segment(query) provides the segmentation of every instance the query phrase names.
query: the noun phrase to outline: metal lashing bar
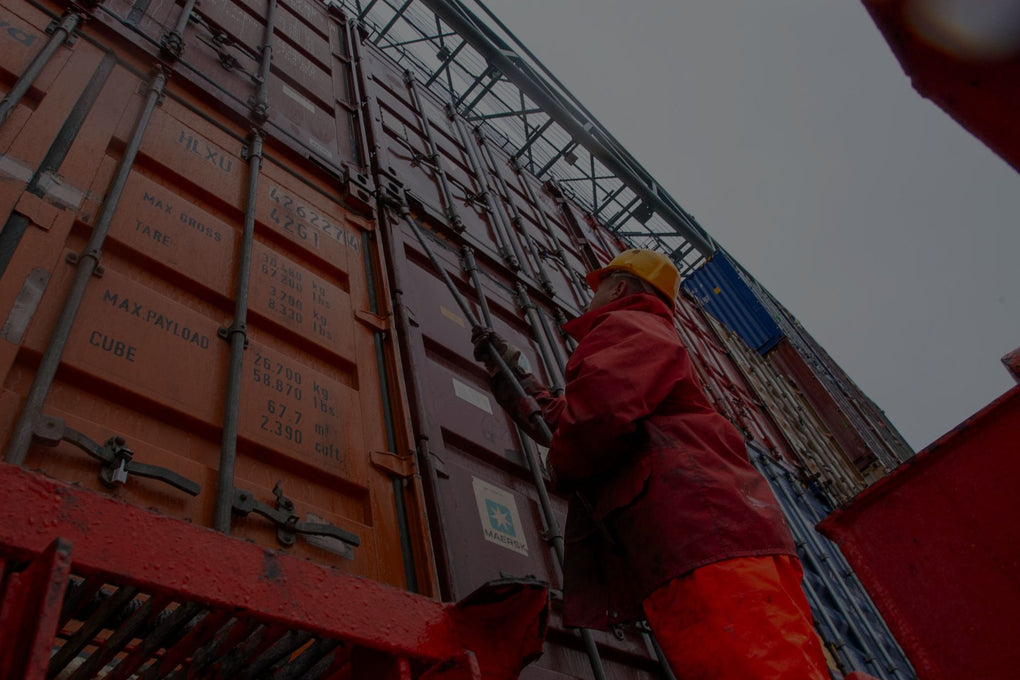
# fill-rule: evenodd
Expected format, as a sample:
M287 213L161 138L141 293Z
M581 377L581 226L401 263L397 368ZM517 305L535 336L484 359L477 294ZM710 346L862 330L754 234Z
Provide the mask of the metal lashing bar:
M479 197L483 199L485 206L497 238L499 254L510 269L514 272L520 271L523 263L523 257L508 231L508 227L502 213L498 210L492 195L488 182L485 178L485 171L477 150L476 146L467 130L463 119L458 115L453 107L447 105L447 116L453 121L461 142L465 149L471 170L479 189Z
M423 229L411 216L405 200L400 207L400 216L411 229L435 270L441 277L454 298L462 314L474 328L480 326L479 321L447 272L436 257L424 234ZM515 392L515 396L529 405L529 417L546 443L552 440L552 434L548 425L544 420L537 402L524 391L523 387L491 342L487 342L486 348L499 371L507 377ZM579 632L592 668L595 680L607 680L603 666L592 634L589 629L580 629ZM557 527L557 522L547 494L539 491L541 508L547 527ZM563 543L554 541L553 544L558 563L562 569L563 561ZM540 469L537 455L531 447L529 455L529 466L536 470ZM544 491L544 480L539 473L536 482ZM483 292L479 290L478 295L483 298Z
M560 333L565 341L568 348L572 353L577 346L577 342L567 332L563 330L563 325L567 323L567 320L562 310L558 306L554 310L556 321L560 328Z
M492 319L491 314L486 297L478 276L478 269L474 255L474 251L469 245L464 245L461 250L463 266L464 270L468 273L477 296L480 309L482 313L483 320L487 327L492 328Z
M432 264L435 271L439 273L445 284L453 295L456 303L465 317L473 328L483 327L450 277L438 260L422 231L422 229L410 215L409 209L405 205L400 208L402 219L409 225ZM485 348L491 355L500 372L509 377L518 398L528 400L531 411L528 415L547 443L552 437L551 431L542 417L540 408L534 400L526 394L519 382L490 341Z
M554 388L558 389L562 387L563 373L565 366L565 360L553 347L555 343L550 335L550 330L541 315L537 307L531 300L524 285L519 282L515 286L515 295L517 303L523 311L532 329L549 376L555 380Z
M542 258L531 235L525 227L522 217L510 193L509 188L500 171L493 153L486 137L480 128L475 128L475 135L481 148L482 154L487 160L497 181L501 195L511 214L510 223L514 226L524 239L533 260L537 266L538 279L544 291L550 296L555 296L555 289L546 269Z
M529 204L533 206L538 217L539 223L553 245L555 257L562 263L566 273L566 277L573 287L580 300L585 301L590 298L590 293L586 288L579 284L568 264L566 253L554 229L540 203L536 192L523 169L518 158L513 158L513 166L520 182L524 188Z
M14 429L5 455L7 462L17 465L23 464L31 441L33 428L56 374L65 347L91 277L100 267L101 250L153 110L162 96L167 77L166 73L160 69L151 81L143 108L122 156L95 223L89 240L83 252L73 260L78 264L76 274L46 348Z
M269 108L268 93L268 82L272 59L272 43L274 34L277 0L269 0L266 19L266 24L261 52L260 70L256 79L257 87L255 92L249 102L251 110L251 118L260 124L267 120Z
M448 178L442 164L440 154L426 114L421 102L416 79L412 72L409 70L404 73L412 103L421 123L429 150L429 160L437 176L444 201L446 202L445 211L453 227L458 231L464 231L463 222L456 209L450 188Z
M82 20L82 15L80 11L73 9L67 12L56 25L48 41L33 59L14 85L7 93L0 102L0 125L2 125L60 46L72 35Z
M216 530L226 533L230 533L231 513L234 501L234 473L236 458L240 410L240 401L243 355L247 340L246 318L247 314L256 206L259 174L261 169L263 140L261 132L253 131L247 153L249 172L239 266L236 285L234 320L230 328L220 328L220 335L230 343L230 360L225 402L214 526Z

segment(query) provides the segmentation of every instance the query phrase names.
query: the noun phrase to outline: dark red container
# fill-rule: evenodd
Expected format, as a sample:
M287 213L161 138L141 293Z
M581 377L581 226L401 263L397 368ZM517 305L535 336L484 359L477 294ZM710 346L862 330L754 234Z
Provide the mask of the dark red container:
M769 359L778 370L792 380L807 401L826 424L837 443L859 471L864 472L875 464L875 457L847 417L804 360L788 340L783 339L769 355Z
M921 677L931 680L973 678L1006 680L1016 678L1020 660L1013 627L1020 602L1020 529L1016 520L1020 510L1017 492L1020 482L1020 386L1010 391L939 440L821 523L819 530L837 542L879 608Z

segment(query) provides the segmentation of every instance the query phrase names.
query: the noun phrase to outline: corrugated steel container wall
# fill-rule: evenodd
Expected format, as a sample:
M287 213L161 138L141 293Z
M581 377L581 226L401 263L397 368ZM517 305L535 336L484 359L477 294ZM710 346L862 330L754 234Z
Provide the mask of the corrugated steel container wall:
M408 82L397 64L367 43L361 46L360 60L372 116L369 134L380 169L380 184L392 183L398 199L406 189L418 228L427 231L427 243L478 319L483 295L495 329L523 351L525 363L550 384L562 384L562 367L570 350L557 329L565 309L574 314L587 297L579 277L591 255L576 251L584 229L595 235L579 213L565 214L565 206L531 178L514 172L508 158L497 148L484 149L465 123L452 119L430 92ZM499 575L535 575L561 588L559 567L547 543L546 526L532 472L515 426L489 393L488 377L472 356L471 327L406 221L395 210L383 209L379 215L390 253L398 319L402 320L406 379L416 421L427 494L431 503L434 545L444 597L456 599ZM556 607L545 655L523 673L525 677L588 677L592 672L580 638L560 624ZM643 637L634 632L614 634L594 633L608 678L645 677L659 673ZM566 498L552 493L553 512L561 527L566 519ZM475 288L467 267L466 248L477 268L480 290ZM504 254L521 252L520 271L516 273ZM541 267L553 283L551 294L541 286ZM610 257L602 243L595 244L602 258ZM438 152L436 162L428 161L433 144ZM539 204L530 202L527 181ZM485 191L493 201L478 200Z
M719 252L684 280L683 286L706 310L744 340L747 345L765 355L772 355L780 348L776 365L791 376L847 452L855 467L873 479L912 454L912 450L881 410L865 395L783 306L724 252ZM784 342L798 354L799 358L781 349Z
M718 252L683 281L683 288L712 314L740 336L751 347L765 355L784 337L782 331L735 268L725 252Z
M719 342L719 338L709 319L689 297L682 295L677 300L677 328L682 340L689 351L705 392L714 406L739 428L749 441L756 441L764 448L777 453L792 462L798 461L789 455L783 435L750 387L745 375L728 354L726 347Z
M739 369L761 409L761 413L767 416L780 434L777 449L787 461L794 462L805 478L814 479L832 503L844 502L865 487L865 480L848 459L846 453L824 422L816 415L813 403L804 398L787 374L778 370L771 362L746 345L742 339L710 315L703 314L730 359Z
M827 497L831 495L816 483L804 484L796 470L751 446L751 459L768 480L785 513L796 542L798 555L804 570L803 588L811 606L815 623L831 662L842 674L854 670L863 670L876 677L890 680L916 677L909 662L837 546L816 532L815 525L832 510L833 506Z
M99 443L120 434L140 462L165 468L202 485L195 499L156 481L135 477L111 491L98 481L98 464L70 443L30 447L26 465L197 524L212 524L230 351L219 330L232 322L245 207L255 209L246 344L242 365L235 485L273 508L277 484L303 520L327 523L361 538L359 548L322 536L299 540L289 552L387 583L430 591L432 579L420 488L395 486L394 478L408 462L409 437L392 373L399 360L386 334L384 265L374 240L375 222L345 206L346 191L334 172L296 156L282 128L300 124L306 139L317 115L330 122L317 136L337 170L361 157L343 115L333 77L346 72L346 26L318 4L280 2L269 100L272 112L255 197L246 193L251 156L244 155L249 123L233 113L235 101L253 94L251 80L221 66L215 49L238 51L257 37L264 8L212 2L184 34L188 64L179 64L151 118L120 194L110 184L138 120L155 45L149 41L179 10L174 3L153 3L141 18L125 3L99 8L92 29L54 59L3 127L5 237L20 224L25 234L4 244L12 250L0 287L4 322L0 359L3 440L9 436L76 271L68 256L81 252L101 212L115 207L102 254L102 276L90 279L42 412ZM51 19L34 4L7 1L2 18L34 40L6 40L0 58L7 79L17 77ZM280 549L273 524L254 514L233 519L234 534ZM299 78L304 88L322 80L315 107L291 106L289 69L326 74ZM215 34L230 36L219 48L208 40ZM303 46L300 55L288 46L292 39Z
M887 471L913 455L913 450L886 416L856 384L780 302L749 275L744 275L751 287L779 324L787 338L810 369L815 379L838 406L845 421L849 422L868 447L874 460ZM835 428L841 421L829 422L830 427Z
M1016 490L1020 484L1020 468L1016 463L1020 448L1020 386L1011 390L826 519L819 528L838 543L922 676L938 680L963 677L1014 679L1019 660L1011 624L1020 601L1016 578L1020 557L1020 540L1016 520L1018 508Z
M878 463L871 450L851 421L831 394L819 380L814 372L788 340L783 339L767 357L774 367L788 377L826 425L831 434L851 462L854 469L866 476L880 472Z

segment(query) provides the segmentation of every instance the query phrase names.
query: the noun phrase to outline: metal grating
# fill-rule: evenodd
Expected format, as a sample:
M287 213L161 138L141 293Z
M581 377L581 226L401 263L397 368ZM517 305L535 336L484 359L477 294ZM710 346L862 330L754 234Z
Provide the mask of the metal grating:
M60 680L110 679L239 678L301 678L314 679L335 677L349 662L350 649L339 640L315 637L312 633L257 621L229 609L215 609L127 585L108 582L102 578L72 574L68 582L46 676Z
M360 19L368 33L368 40L415 74L419 80L471 122L481 127L487 136L536 177L557 182L561 190L633 246L654 249L669 255L685 275L716 251L715 241L696 222L493 14L480 0L474 0L484 19L456 0L325 0Z

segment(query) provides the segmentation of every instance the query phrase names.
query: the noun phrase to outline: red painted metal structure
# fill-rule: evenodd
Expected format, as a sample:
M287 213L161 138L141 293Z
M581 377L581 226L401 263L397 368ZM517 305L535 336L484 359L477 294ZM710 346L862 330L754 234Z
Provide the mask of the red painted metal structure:
M488 584L455 604L443 603L282 554L58 482L0 462L0 485L6 492L0 511L0 565L3 569L0 615L0 677L30 680L52 677L162 678L177 677L371 678L375 680L448 679L513 680L527 661L541 653L548 612L547 586L539 581L507 580Z
M834 513L820 524L818 529L838 543L921 677L931 680L975 678L986 680L1016 678L1020 660L1014 636L1015 615L1020 605L1020 528L1016 521L1020 508L1016 491L1020 486L1020 385L926 448L910 461L859 495L851 505Z
M1016 169L1020 171L1020 136L1014 123L1020 115L1020 90L1016 85L1020 79L1020 31L1016 25L1016 11L1006 3L997 3L1004 14L1003 20L983 27L994 31L982 41L968 26L968 18L981 13L981 3L955 3L911 2L907 0L862 0L919 94L931 100L991 148Z

